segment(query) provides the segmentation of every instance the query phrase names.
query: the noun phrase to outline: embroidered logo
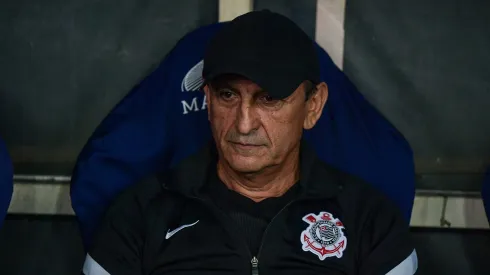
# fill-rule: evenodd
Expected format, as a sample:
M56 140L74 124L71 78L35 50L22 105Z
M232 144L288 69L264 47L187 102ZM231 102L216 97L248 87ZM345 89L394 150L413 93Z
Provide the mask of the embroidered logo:
M329 257L335 257L340 258L343 256L343 252L346 248L347 244L347 239L345 236L343 231L344 227L342 222L338 219L333 217L332 213L324 212L320 212L319 215L309 214L303 217L303 220L310 225L301 233L302 250L311 252L318 256L320 260L324 260Z
M185 228L194 226L195 225L200 221L198 219L197 221L191 224L186 224L179 227L171 231L169 229L166 234L165 239L169 239L170 238L175 234L181 230Z

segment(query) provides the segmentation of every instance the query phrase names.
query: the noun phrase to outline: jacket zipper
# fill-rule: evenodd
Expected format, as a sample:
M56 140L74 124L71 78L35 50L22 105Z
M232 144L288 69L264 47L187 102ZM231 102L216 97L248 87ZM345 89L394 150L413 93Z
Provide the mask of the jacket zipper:
M254 256L251 261L252 267L252 275L259 275L258 266L258 261L257 257Z
M258 259L256 256L252 256L252 254L249 247L245 240L245 239L242 238L241 240L249 257L251 258L252 270L252 274L255 275L259 275L258 270ZM214 209L222 215L229 219L231 219L225 212L218 207L216 207L213 205L208 201L206 199L194 196L186 196L189 198L198 201L203 204L207 207L211 209ZM261 244L259 248L259 254L261 249L263 240L262 242L261 240ZM269 224L264 232L264 236L267 229L269 226Z
M243 243L246 248L248 254L251 259L250 261L252 269L252 275L259 275L259 257L261 253L265 238L268 231L275 219L288 207L293 203L294 203L305 198L299 198L291 201L282 208L281 209L271 220L267 226L262 237L262 238L257 255L258 256L253 256L245 240L242 238ZM202 198L194 196L186 196L189 198L199 201L208 207L210 207L208 201ZM216 207L217 210L229 218L227 214L222 210L218 207Z
M291 201L282 208L281 209L271 220L267 226L262 237L262 238L257 255L258 256L253 256L251 260L252 270L252 275L259 275L259 269L258 271L259 265L259 257L261 253L264 242L265 239L268 231L275 219L288 207L293 203L294 203L301 199L296 199ZM250 249L249 252L250 254Z

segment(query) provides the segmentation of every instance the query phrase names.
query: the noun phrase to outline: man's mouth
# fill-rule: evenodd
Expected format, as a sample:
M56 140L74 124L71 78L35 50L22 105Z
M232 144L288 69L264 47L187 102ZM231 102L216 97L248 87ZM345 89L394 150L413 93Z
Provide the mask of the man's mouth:
M256 148L262 146L262 145L250 143L233 142L231 142L233 146L238 147L236 148L251 149Z

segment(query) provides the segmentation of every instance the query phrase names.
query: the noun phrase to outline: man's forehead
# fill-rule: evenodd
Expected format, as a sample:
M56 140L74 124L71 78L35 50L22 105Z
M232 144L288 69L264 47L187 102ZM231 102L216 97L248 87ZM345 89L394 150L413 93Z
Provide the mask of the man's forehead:
M245 86L255 86L256 89L261 90L261 87L257 84L251 80L243 76L235 74L224 74L219 76L218 76L211 80L210 82L211 86L217 87L230 86L228 87Z

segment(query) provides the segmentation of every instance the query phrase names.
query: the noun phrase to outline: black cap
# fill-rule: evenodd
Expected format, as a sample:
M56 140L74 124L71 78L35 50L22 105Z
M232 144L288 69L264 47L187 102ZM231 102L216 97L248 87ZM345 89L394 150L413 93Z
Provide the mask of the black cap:
M203 77L206 82L220 75L227 74L237 74L249 79L261 87L273 98L282 99L291 95L303 81L309 80L316 84L320 82L320 68L314 41L293 22L285 16L265 10L251 12L238 17L227 23L210 41L205 52L204 59Z

